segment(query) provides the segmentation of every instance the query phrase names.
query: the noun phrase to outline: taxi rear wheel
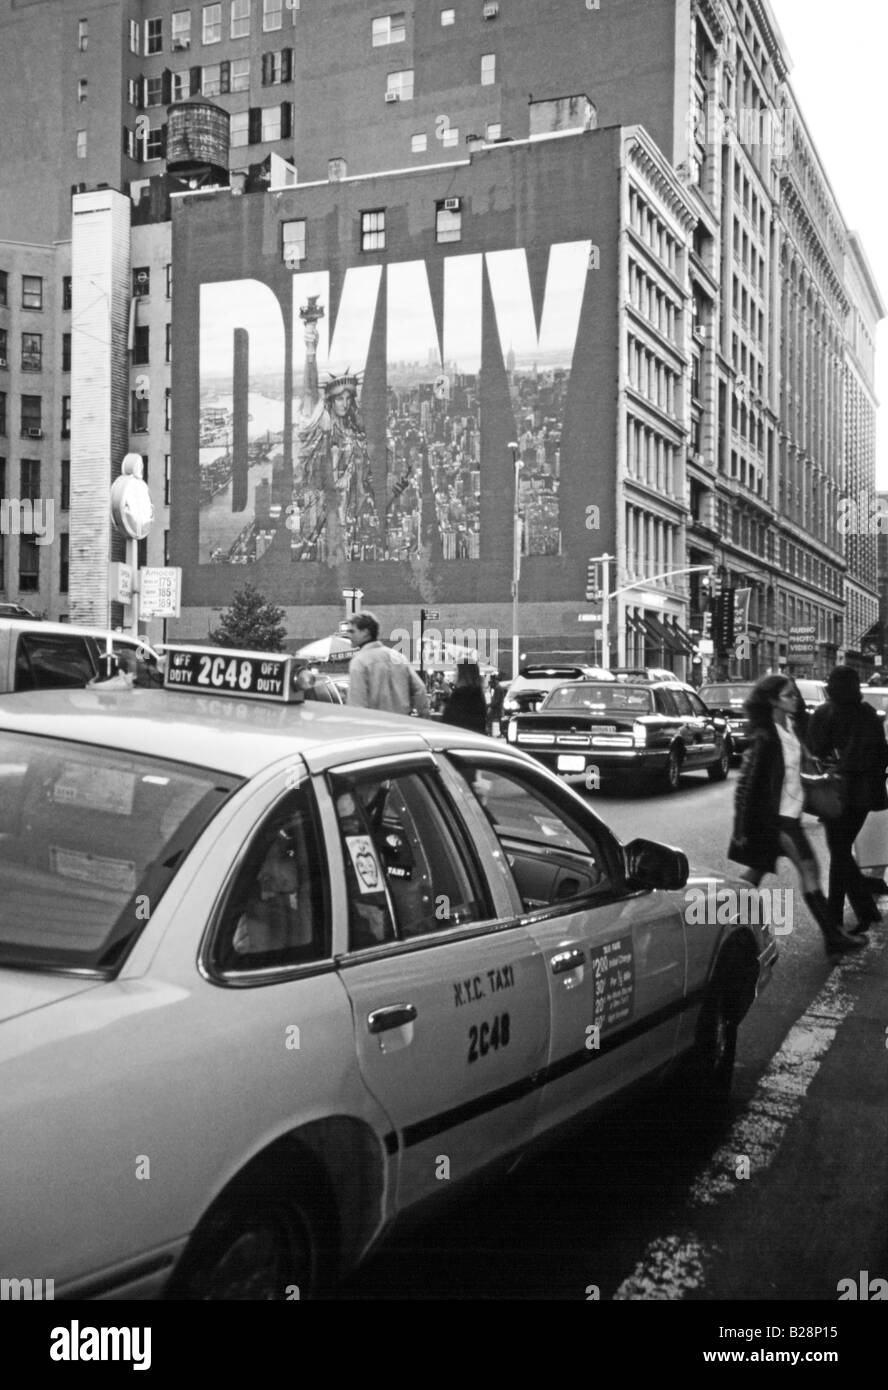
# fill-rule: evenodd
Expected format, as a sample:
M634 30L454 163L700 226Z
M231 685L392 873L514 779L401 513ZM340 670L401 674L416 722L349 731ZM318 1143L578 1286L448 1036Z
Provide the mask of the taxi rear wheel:
M717 1110L726 1104L730 1094L734 1070L739 1020L736 994L727 979L715 980L701 1012L692 1063L698 1101L709 1111Z
M672 747L669 751L664 771L664 787L667 792L675 792L680 786L682 761L680 753L676 747Z
M284 1301L316 1297L322 1282L323 1246L318 1236L319 1222L311 1206L282 1189L276 1192L246 1187L224 1199L208 1214L195 1232L168 1297L185 1300Z

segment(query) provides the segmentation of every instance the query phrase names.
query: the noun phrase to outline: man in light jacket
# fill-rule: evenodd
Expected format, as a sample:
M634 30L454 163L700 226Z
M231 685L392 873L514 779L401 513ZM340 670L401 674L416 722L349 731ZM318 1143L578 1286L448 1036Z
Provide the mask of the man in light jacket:
M358 650L351 660L349 671L348 705L409 715L413 709L419 716L428 716L429 702L425 686L404 655L385 646L378 638L379 624L374 614L367 610L352 617L348 634Z

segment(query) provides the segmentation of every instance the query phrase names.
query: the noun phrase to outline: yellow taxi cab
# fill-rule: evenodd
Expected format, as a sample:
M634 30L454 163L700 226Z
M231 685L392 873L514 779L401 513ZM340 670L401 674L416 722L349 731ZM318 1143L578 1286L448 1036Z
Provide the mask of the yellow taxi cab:
M52 1281L55 1298L295 1299L315 1295L361 1261L398 1218L684 1057L693 1065L692 1104L728 1091L739 1023L770 975L777 953L769 930L722 911L708 924L686 910L688 866L684 853L643 839L622 845L582 798L535 761L500 742L435 723L302 699L292 657L168 648L164 690L116 687L28 692L0 697L0 1260L3 1279Z

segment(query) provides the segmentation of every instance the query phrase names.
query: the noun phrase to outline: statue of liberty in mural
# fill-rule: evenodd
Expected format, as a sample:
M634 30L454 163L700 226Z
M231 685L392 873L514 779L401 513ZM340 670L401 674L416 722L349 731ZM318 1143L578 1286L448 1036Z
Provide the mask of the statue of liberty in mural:
M299 429L292 504L288 509L288 526L292 533L291 550L298 559L317 559L331 567L355 559L373 559L381 557L382 538L375 502L366 433L358 406L360 374L347 372L331 378L319 389L316 364L317 320L324 313L313 296L299 313L305 325L306 365L303 424Z

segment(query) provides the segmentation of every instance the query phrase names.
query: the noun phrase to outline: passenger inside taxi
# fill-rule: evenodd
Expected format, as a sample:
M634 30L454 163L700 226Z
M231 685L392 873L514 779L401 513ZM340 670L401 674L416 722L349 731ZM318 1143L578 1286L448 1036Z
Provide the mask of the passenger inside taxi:
M308 889L308 865L299 863L306 853L297 826L280 827L269 844L252 889L237 920L231 944L232 951L238 956L285 952L287 961L310 958L315 954L311 895Z

